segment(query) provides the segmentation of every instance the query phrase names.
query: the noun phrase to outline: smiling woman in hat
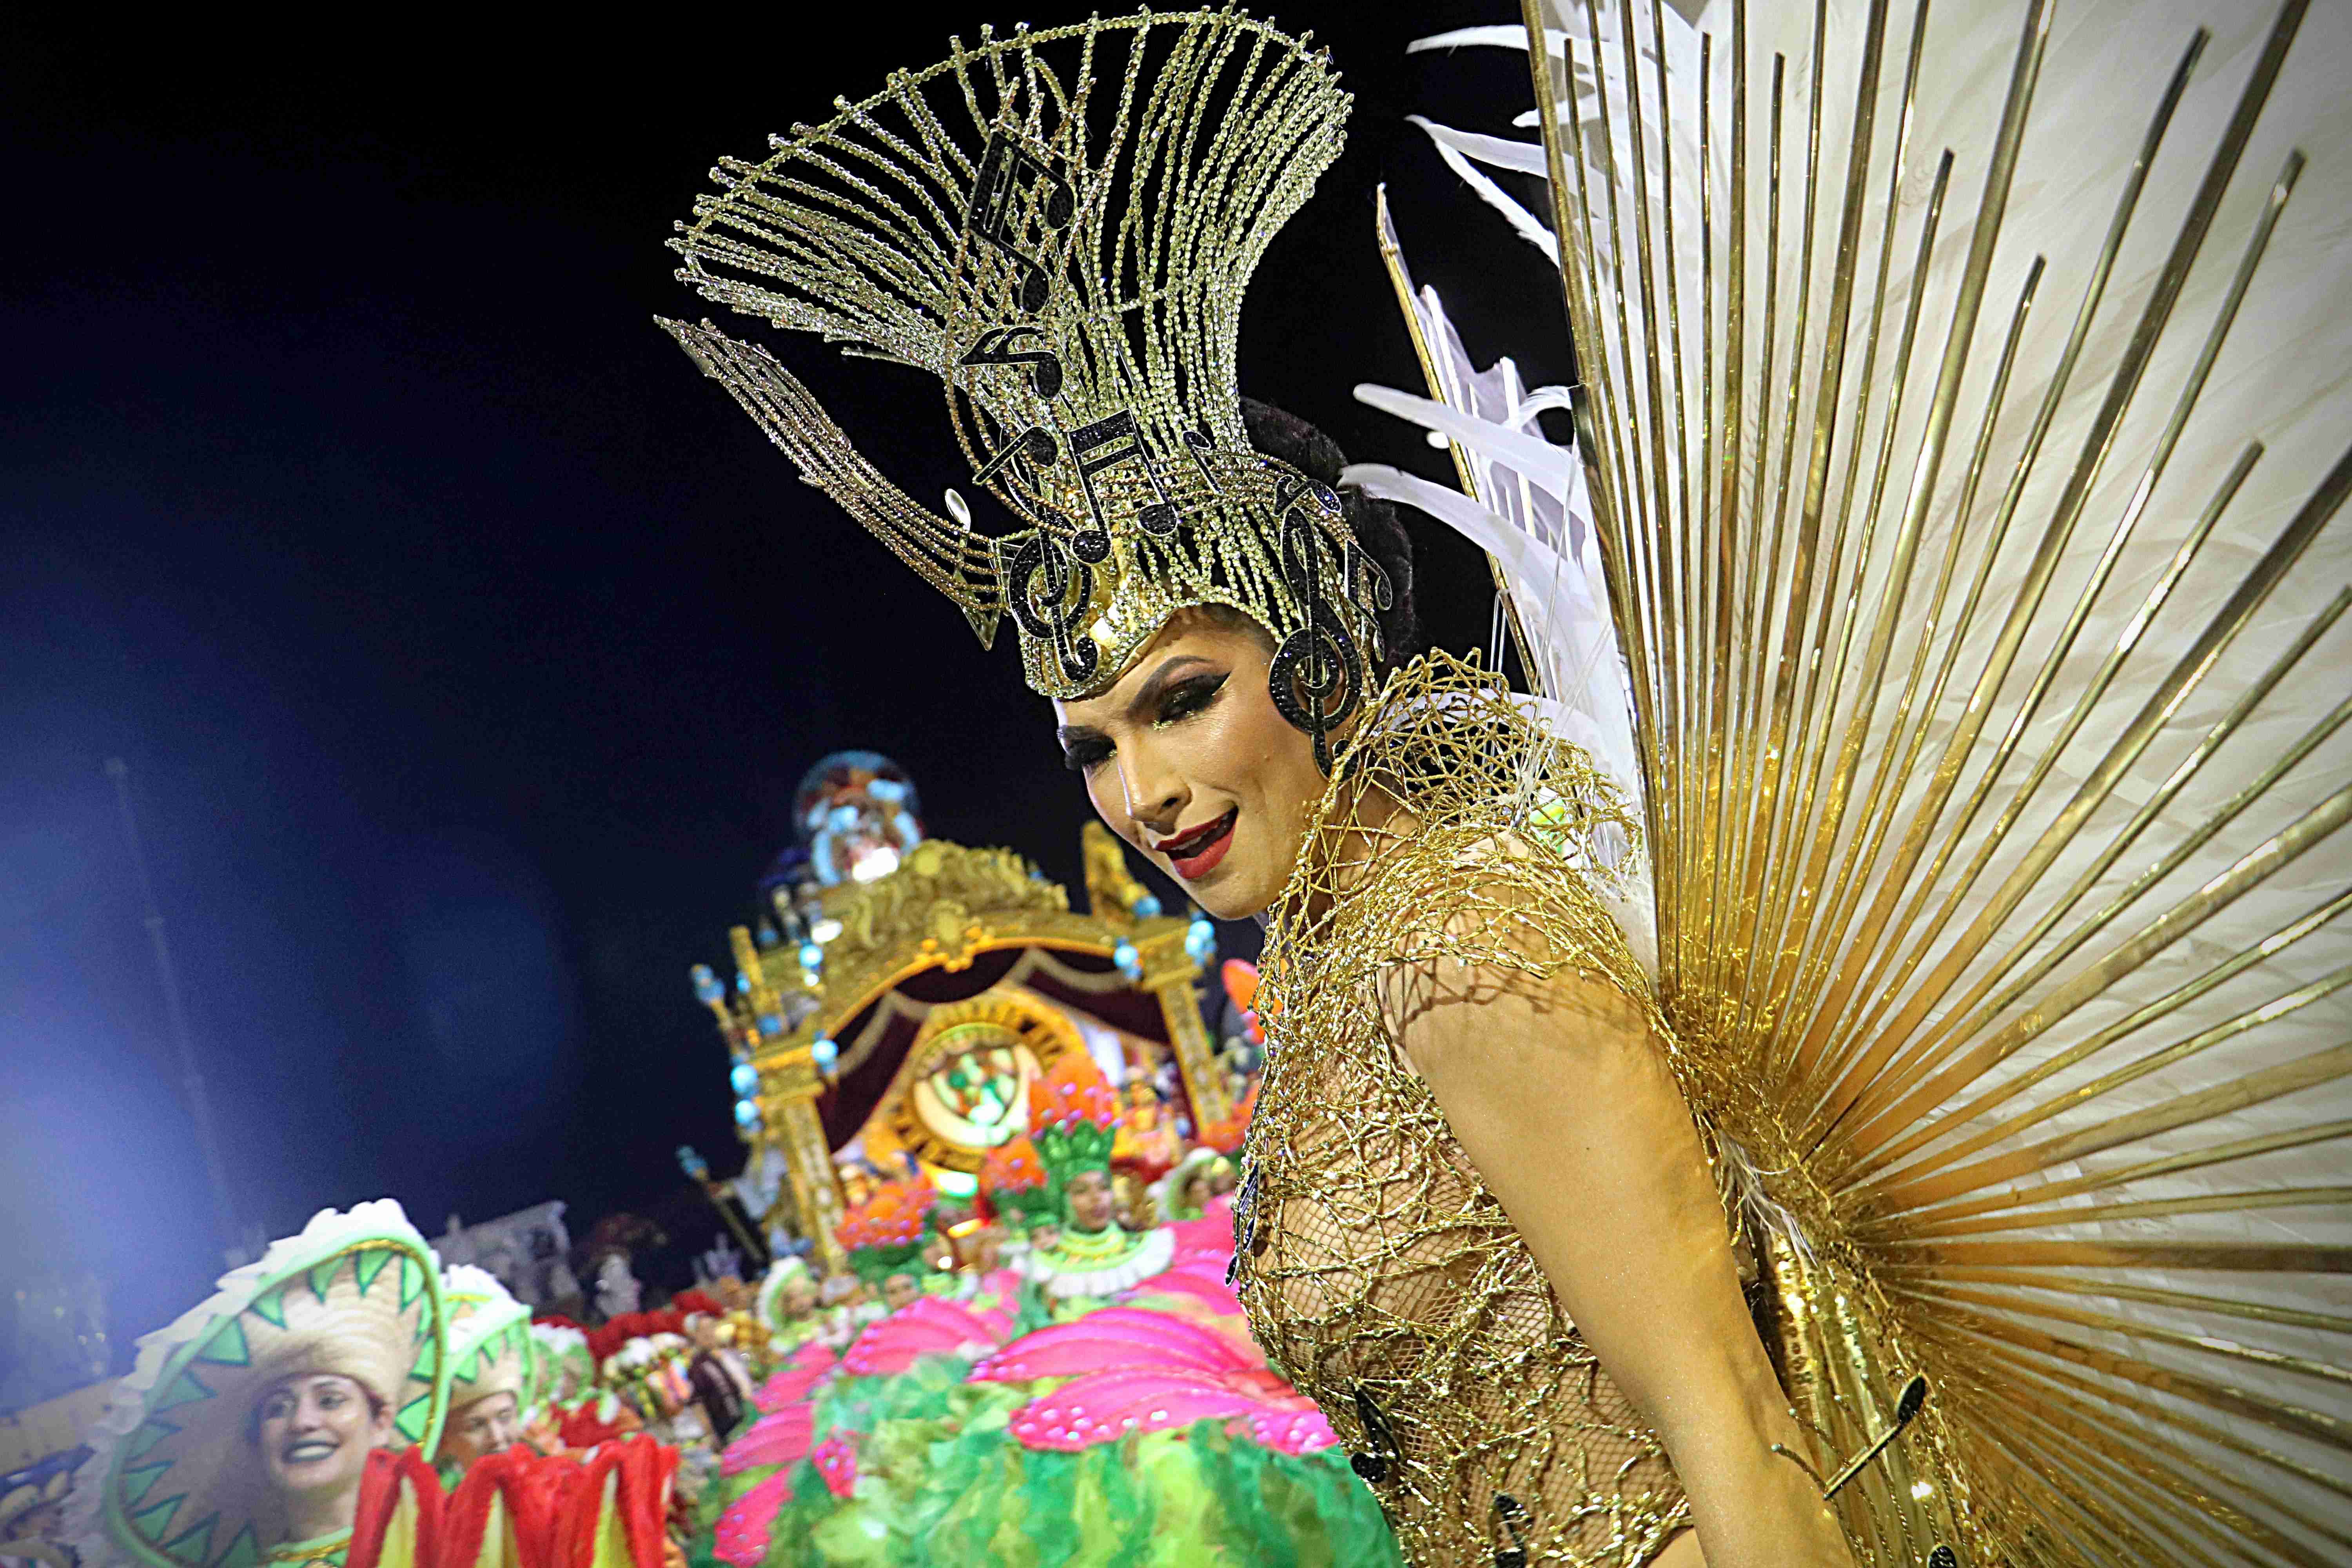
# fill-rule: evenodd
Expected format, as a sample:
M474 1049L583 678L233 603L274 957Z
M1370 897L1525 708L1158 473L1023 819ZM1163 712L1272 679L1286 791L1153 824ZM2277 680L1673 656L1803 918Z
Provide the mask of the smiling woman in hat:
M299 1236L273 1243L260 1260L224 1275L210 1300L141 1342L136 1364L90 1438L92 1453L78 1472L67 1519L68 1536L86 1568L257 1568L269 1563L342 1564L350 1551L368 1455L376 1448L430 1445L437 1438L448 1385L440 1274L429 1247L395 1203L384 1200L317 1215Z

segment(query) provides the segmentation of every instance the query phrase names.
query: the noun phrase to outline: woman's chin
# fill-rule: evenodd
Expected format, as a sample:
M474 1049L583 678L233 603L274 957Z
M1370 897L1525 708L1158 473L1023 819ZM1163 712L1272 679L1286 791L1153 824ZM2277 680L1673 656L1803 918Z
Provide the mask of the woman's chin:
M1236 867L1225 874L1215 875L1187 889L1193 901L1213 919L1232 921L1248 920L1262 914L1278 894L1280 888L1265 889L1260 885L1261 880L1242 876L1242 868Z

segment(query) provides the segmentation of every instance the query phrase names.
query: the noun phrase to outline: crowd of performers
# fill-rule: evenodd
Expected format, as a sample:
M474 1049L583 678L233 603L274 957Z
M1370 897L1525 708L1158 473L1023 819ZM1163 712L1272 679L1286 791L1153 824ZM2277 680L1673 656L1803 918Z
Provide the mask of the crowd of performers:
M329 1212L220 1280L212 1297L143 1342L78 1466L58 1471L33 1499L49 1527L6 1552L67 1568L687 1568L703 1565L1369 1563L1394 1561L1386 1526L1324 1419L1255 1347L1232 1289L1234 1158L1249 1107L1191 1141L1120 1094L1086 1052L1069 1051L1029 1081L1027 1131L988 1157L975 1199L948 1202L911 1161L903 1175L856 1174L838 1237L851 1267L828 1278L789 1253L752 1281L728 1276L592 1326L530 1310L483 1268L443 1262L394 1201Z
M725 1435L715 1499L705 1503L715 1557L737 1568L800 1563L1381 1563L1396 1560L1385 1525L1325 1420L1255 1346L1231 1288L1234 1124L1203 1130L1203 1142L1155 1162L1136 1145L1135 1117L1088 1056L1058 1057L1029 1087L1029 1131L989 1156L972 1210L948 1205L919 1173L873 1184L841 1226L852 1272L821 1280L797 1258L780 1262L761 1283L756 1306L762 1366L740 1424Z

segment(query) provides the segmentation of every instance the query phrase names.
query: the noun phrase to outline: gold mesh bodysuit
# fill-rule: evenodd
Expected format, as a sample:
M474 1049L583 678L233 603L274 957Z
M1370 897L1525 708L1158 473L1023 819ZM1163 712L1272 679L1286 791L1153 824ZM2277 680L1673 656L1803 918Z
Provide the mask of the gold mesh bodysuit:
M1272 925L1263 967L1268 1062L1248 1141L1235 1282L1258 1341L1347 1441L1414 1568L1528 1563L1625 1568L1648 1562L1687 1521L1687 1504L1657 1439L1583 1345L1531 1254L1449 1130L1440 1108L1403 1058L1391 1023L1397 992L1437 960L1543 976L1578 972L1615 984L1655 1016L1648 983L1594 893L1596 843L1632 852L1633 824L1581 752L1536 731L1485 673L1436 655L1398 672L1342 758ZM1406 805L1404 826L1349 841L1331 820L1355 794L1354 781L1373 781Z

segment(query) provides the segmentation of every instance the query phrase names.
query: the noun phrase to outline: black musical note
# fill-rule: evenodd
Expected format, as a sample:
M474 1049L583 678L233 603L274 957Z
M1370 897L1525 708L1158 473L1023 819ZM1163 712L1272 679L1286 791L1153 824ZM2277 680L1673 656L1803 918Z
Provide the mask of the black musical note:
M1301 495L1311 495L1326 516L1336 519L1343 515L1343 510L1338 495L1328 487L1295 471L1277 474L1274 507L1277 515L1287 511Z
M1097 647L1090 637L1072 632L1092 600L1093 571L1084 561L1066 559L1061 547L1042 532L1031 534L1014 553L1006 570L1007 597L1015 618L1029 635L1051 644L1066 679L1075 683L1090 679L1099 663ZM1042 592L1033 592L1033 584L1041 577Z
M1360 1384L1352 1390L1352 1401L1360 1425L1365 1433L1365 1449L1350 1455L1349 1468L1367 1483L1376 1485L1386 1479L1391 1464L1401 1457L1394 1433L1381 1412Z
M1335 548L1302 509L1294 506L1281 514L1280 566L1305 624L1286 637L1275 653L1269 674L1270 695L1286 721L1312 737L1318 766L1329 772L1328 732L1355 710L1364 689L1361 658L1341 618L1325 596L1320 566ZM1302 484L1289 490L1294 498L1312 487Z
M1510 1536L1512 1544L1496 1549L1493 1561L1496 1568L1526 1568L1529 1557L1525 1531L1529 1520L1527 1509L1509 1494L1497 1492L1493 1500L1493 1511L1497 1522Z
M974 482L984 482L1003 469L1017 457L1024 457L1038 467L1050 467L1059 460L1059 446L1052 433L1042 426L1032 426L1013 439L974 474Z
M1046 260L1029 249L1027 217L1034 217L1040 230L1049 233L1066 226L1075 214L1076 195L1067 178L1038 154L1019 144L1003 126L992 130L977 175L966 221L971 230L1005 253L1023 278L1017 300L1023 311L1033 314L1044 307L1051 291Z
M1188 429L1183 434L1182 439L1202 479L1213 494L1222 494L1222 488L1205 458L1205 454L1215 449L1212 437L1201 431Z
M1099 537L1108 552L1108 523L1093 483L1094 475L1132 461L1139 464L1155 500L1138 513L1136 521L1146 532L1163 538L1175 534L1180 519L1142 443L1140 432L1131 410L1122 410L1068 433L1072 454L1076 458L1094 522L1093 534Z
M1028 364L1030 383L1037 395L1049 399L1058 396L1065 375L1058 356L1045 348L1019 350L1013 345L1024 339L1044 342L1041 330L1030 325L992 328L983 331L976 346L959 362L964 366Z

